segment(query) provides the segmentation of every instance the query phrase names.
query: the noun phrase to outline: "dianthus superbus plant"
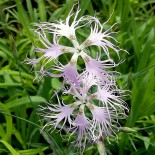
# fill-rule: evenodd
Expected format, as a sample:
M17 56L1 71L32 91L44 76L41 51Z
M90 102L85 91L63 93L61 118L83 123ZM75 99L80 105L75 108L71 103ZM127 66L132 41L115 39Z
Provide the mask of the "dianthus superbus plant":
M126 113L128 109L126 102L121 98L126 95L126 91L119 88L116 81L116 77L119 73L111 69L120 64L114 62L110 55L111 52L115 52L118 56L120 55L119 51L125 51L115 45L117 42L113 36L112 28L114 25L108 29L105 30L104 26L108 21L102 24L96 16L86 16L78 17L80 10L79 5L77 4L72 8L65 21L59 20L61 21L46 22L35 24L35 31L39 37L40 42L42 43L42 47L36 47L35 52L39 52L43 55L34 59L28 59L26 63L34 65L40 63L41 65L38 75L58 78L63 77L63 84L61 89L62 93L62 96L59 96L59 92L54 93L57 98L57 103L47 103L43 106L39 106L39 112L45 121L44 129L49 129L51 132L57 128L61 130L65 127L70 135L76 134L77 136L76 143L82 153L84 150L86 145L89 141L99 143L98 147L100 154L106 154L104 148L103 141L106 137L110 143L109 136L113 133L117 138L117 134L120 125L118 121L126 118ZM81 42L79 35L79 31L84 30L89 33ZM72 102L69 103L61 98L63 95L67 96L72 96ZM63 58L69 54L70 56L65 60ZM73 12L76 7L78 7L76 13ZM50 42L49 36L52 38ZM90 52L94 50L94 53Z

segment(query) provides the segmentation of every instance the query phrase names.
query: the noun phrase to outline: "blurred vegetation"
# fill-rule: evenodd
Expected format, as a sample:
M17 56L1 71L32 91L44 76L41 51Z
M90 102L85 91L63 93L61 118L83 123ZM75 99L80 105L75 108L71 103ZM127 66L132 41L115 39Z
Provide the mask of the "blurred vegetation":
M62 84L58 79L44 78L38 83L35 79L37 67L30 73L31 67L23 63L26 57L35 57L34 50L34 42L36 42L35 36L33 30L33 23L44 22L50 22L54 20L65 19L76 0L68 0L64 1L60 0L0 0L0 155L45 155L49 154L58 155L69 155L78 154L72 144L70 140L68 141L61 138L58 132L54 132L51 134L45 131L40 132L43 125L37 113L38 105L50 100L53 90L60 88L57 83ZM115 69L123 74L117 79L122 88L127 89L131 91L131 98L127 98L127 102L130 108L129 118L121 122L120 125L130 127L137 132L121 133L118 134L118 141L112 137L110 138L111 144L105 141L108 154L110 155L114 154L125 155L150 155L155 154L155 15L155 0L79 0L81 9L80 16L88 14L93 16L95 13L102 23L107 20L112 13L110 21L105 26L110 26L117 22L119 23L114 27L114 31L119 31L115 37L120 43L121 48L127 50L129 54L125 53L121 53L121 58L127 60ZM92 144L88 144L87 148L83 155L97 155L98 153L96 146Z

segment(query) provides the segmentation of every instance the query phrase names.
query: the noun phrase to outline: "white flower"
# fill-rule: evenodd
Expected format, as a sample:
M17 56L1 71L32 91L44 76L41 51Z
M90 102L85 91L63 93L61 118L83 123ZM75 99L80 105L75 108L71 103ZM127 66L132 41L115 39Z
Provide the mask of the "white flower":
M63 92L65 95L73 96L74 101L70 104L67 104L59 101L59 105L50 105L48 104L46 108L41 108L43 119L50 118L47 122L44 127L49 126L50 130L55 129L59 125L62 129L67 122L68 126L68 130L71 135L77 133L77 138L76 142L82 152L84 148L87 141L95 141L103 136L106 137L110 136L112 134L116 134L117 130L116 129L119 124L117 120L127 118L125 113L128 109L125 102L121 98L124 92L118 89L116 85L114 85L115 81L112 85L104 84L106 85L98 85L97 79L90 79L91 76L87 74L87 75L81 74L79 81L79 86L73 85L72 83L68 83L69 88L63 88Z
M45 107L41 106L40 107L38 110L39 110L41 116L43 116L43 119L48 121L43 128L43 129L47 127L47 126L51 128L48 129L52 131L55 130L59 123L63 121L62 126L61 124L61 129L63 128L66 122L68 122L70 127L71 127L72 123L71 116L75 107L79 105L80 104L82 103L78 102L75 102L70 105L66 105L62 102L60 102L58 97L57 95L58 100L58 104L54 105L54 104L47 103L47 105Z
M58 104L48 104L44 107L40 105L40 113L46 121L44 128L47 128L52 131L58 128L62 129L67 124L68 131L72 134L77 133L77 144L84 149L87 140L96 140L103 136L107 137L112 134L116 134L117 125L119 125L118 120L126 117L126 112L128 109L125 102L122 98L125 92L125 91L119 89L114 76L117 72L107 70L116 66L116 65L110 56L109 49L115 51L119 57L120 48L113 44L110 40L117 41L110 35L114 32L110 32L112 27L104 32L104 24L102 25L96 17L88 16L84 16L78 19L78 15L80 11L79 6L75 14L73 13L74 5L65 21L62 20L50 23L41 23L36 25L37 27L36 31L44 47L45 48L37 47L36 52L42 53L42 56L36 59L28 60L27 63L34 65L42 61L40 72L42 76L59 77L64 77L62 92L66 95L73 97L73 101L69 104L64 101L59 101L59 98L57 94ZM80 28L84 28L85 26L90 27L90 33L82 44L79 43L76 34L76 30ZM93 58L88 50L93 46L98 46L101 50L97 50L97 57ZM65 55L68 52L72 57L65 63L59 60L59 56ZM77 68L78 64L78 59L79 57L83 59L84 63L84 67L78 70ZM72 43L72 47L61 44L61 39L66 39ZM53 43L48 40L47 34L53 36ZM101 60L102 55L107 55L107 60Z
M77 80L79 75L77 68L78 57L82 57L85 63L85 68L81 68L80 72L86 72L95 78L97 78L99 83L104 84L102 83L108 82L109 74L104 70L108 68L115 67L116 65L110 57L109 48L113 49L119 56L119 48L111 43L109 39L115 40L111 35L110 29L105 31L104 30L103 26L96 17L90 16L84 16L78 19L78 15L80 11L79 4L76 13L73 13L73 9L77 6L74 5L67 17L63 22L62 20L49 23L47 22L36 24L37 28L35 31L38 35L42 44L43 44L45 48L37 47L35 51L43 54L42 56L36 59L29 59L26 63L34 65L41 61L42 63L40 73L44 76L59 77L63 76L67 80L73 83L78 86ZM95 46L95 45L103 49L102 53L104 53L108 56L108 60L98 60L101 58L92 58L87 49L87 47ZM88 36L82 44L79 43L76 34L76 30L82 27L83 28L87 26L89 26L91 30L90 34ZM67 54L65 53L69 53L72 55L70 60L63 65L59 60L59 56ZM62 37L65 37L69 39L73 46L73 47L61 45L59 42ZM53 42L49 41L47 35L49 35L50 33L53 37ZM101 53L97 51L98 55ZM70 19L73 18L73 20Z
M77 19L77 17L80 11L79 6L76 13L75 14L73 12L73 10L76 5L74 5L68 15L66 19L67 20L61 21L63 20L52 22L53 23L45 22L38 24L35 25L39 27L37 28L36 32L39 33L40 29L44 34L44 31L48 31L47 32L58 36L59 37L65 36L67 38L75 45L73 46L78 46L78 43L76 37L75 30L82 26L79 25L79 23L84 20L83 18ZM71 17L73 17L74 14L74 16L74 18L72 22L71 21Z
M76 142L78 146L78 147L82 148L81 147L84 149L86 142L87 136L90 135L91 129L90 131L91 125L91 121L85 116L84 109L85 106L82 103L79 109L79 111L74 121L73 128L75 130L72 130L72 134L76 132L77 132L78 135L77 138Z
M93 116L91 117L93 117L92 122L92 127L91 127L93 135L95 136L93 137L102 137L103 134L105 136L103 137L108 136L111 134L111 131L115 132L112 129L112 127L113 125L111 120L114 119L112 113L112 111L108 110L107 109L103 107L99 107L89 103L87 103L87 106L90 110Z
M105 85L103 86L98 87L97 91L93 94L92 93L92 98L99 100L102 105L103 106L107 108L108 109L109 107L115 111L116 111L117 113L118 109L122 109L123 111L126 110L128 111L127 105L126 105L125 101L123 101L121 97L124 95L125 91L121 90L116 87L116 84L114 88L114 86L106 85Z
M117 53L118 57L119 55L119 51L121 50L123 50L118 47L119 46L114 45L111 41L110 43L109 39L115 40L113 41L117 42L115 38L110 35L115 32L109 32L112 28L113 26L108 29L109 30L104 31L104 24L102 25L97 18L93 17L95 18L94 22L95 26L91 26L91 30L90 34L86 40L80 45L81 49L85 49L87 47L94 45L102 48L105 53L108 57L110 60L109 49L110 48Z

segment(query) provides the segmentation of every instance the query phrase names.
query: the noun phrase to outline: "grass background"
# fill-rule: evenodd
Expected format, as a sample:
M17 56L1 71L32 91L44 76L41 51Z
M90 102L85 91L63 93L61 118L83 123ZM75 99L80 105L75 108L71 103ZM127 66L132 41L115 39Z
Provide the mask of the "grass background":
M0 0L0 155L46 155L50 154L57 155L67 155L78 154L70 141L63 140L57 132L50 134L46 131L40 132L43 125L37 113L38 105L43 103L49 100L54 90L59 88L62 82L57 79L44 78L39 82L33 81L36 75L36 72L30 72L31 67L23 63L27 56L31 57L35 57L34 50L34 43L39 44L32 30L34 22L49 22L60 19L65 19L76 0L20 0ZM115 69L123 74L118 79L119 84L124 88L131 91L131 97L126 100L130 108L129 116L126 120L121 122L121 126L128 126L137 132L118 133L118 143L112 136L111 144L105 143L109 155L117 154L122 155L150 155L155 154L155 68L155 0L79 0L81 11L79 16L87 14L93 16L95 13L102 23L109 18L110 14L114 13L106 26L112 25L116 22L120 23L113 29L120 32L116 35L116 39L120 42L120 46L129 52L130 54L122 53L121 58L127 60ZM83 155L97 155L98 153L96 146L89 144ZM34 67L34 71L38 69Z

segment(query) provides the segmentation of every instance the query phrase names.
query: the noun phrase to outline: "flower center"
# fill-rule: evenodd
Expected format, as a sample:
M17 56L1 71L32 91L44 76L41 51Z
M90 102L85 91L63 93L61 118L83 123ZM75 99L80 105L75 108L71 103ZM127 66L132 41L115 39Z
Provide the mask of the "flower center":
M77 52L79 54L82 50L79 48L77 48L76 50L76 54Z

